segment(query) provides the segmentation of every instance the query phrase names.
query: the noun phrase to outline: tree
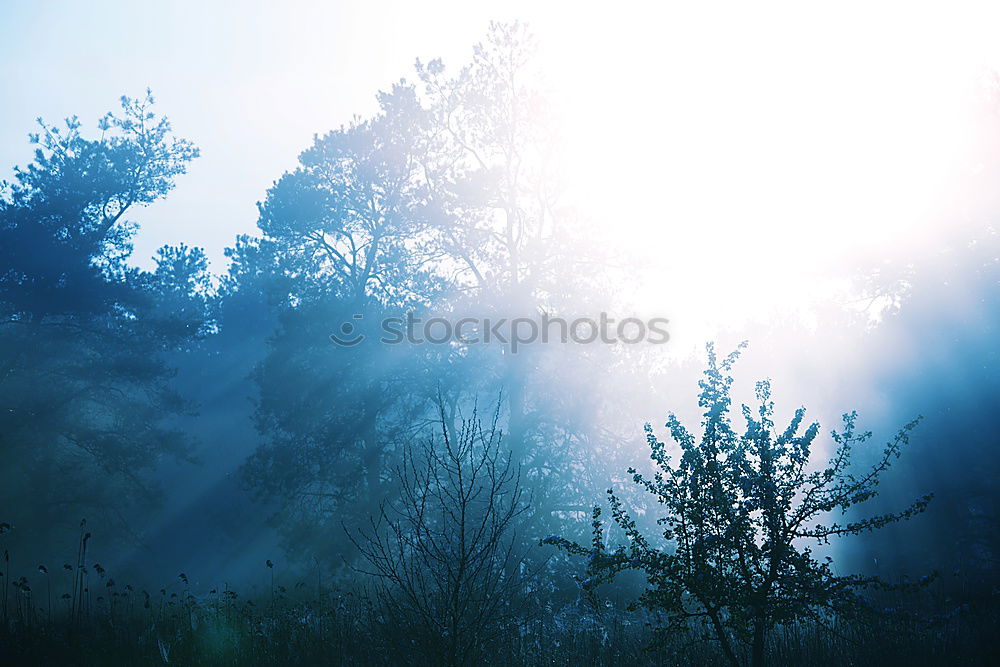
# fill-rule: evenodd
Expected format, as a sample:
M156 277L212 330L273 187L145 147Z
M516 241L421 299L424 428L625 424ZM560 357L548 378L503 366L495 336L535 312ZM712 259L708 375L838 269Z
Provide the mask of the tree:
M558 134L545 117L546 99L531 69L532 41L524 25L494 25L468 65L452 75L439 60L417 67L423 90L401 83L379 96L380 112L320 137L300 157L300 167L278 179L260 208L260 242L243 241L233 253L240 279L226 283L228 297L240 294L239 281L260 279L246 271L246 259L266 260L267 270L277 273L279 326L255 375L260 391L256 421L263 442L244 469L244 478L259 498L280 503L272 519L291 543L315 545L325 554L347 544L315 544L315 534L339 538L339 531L314 529L349 512L362 522L392 490L385 484L402 444L444 409L450 418L482 397L502 392L506 440L535 498L534 516L543 521L560 521L556 513L589 510L588 500L601 486L589 486L591 462L607 462L607 439L597 424L609 410L594 392L551 391L551 377L580 388L602 382L612 346L536 345L514 353L504 344L379 345L378 319L414 311L417 316L506 320L549 313L573 318L605 311L598 253L583 251L592 238L573 209L561 202L557 175ZM364 344L337 347L329 339L344 323L350 328L344 338L365 334Z
M423 163L430 197L441 214L434 220L438 243L455 265L455 282L468 296L457 307L488 312L496 311L505 317L533 316L540 312L598 312L583 296L601 292L594 275L600 275L601 261L583 243L588 234L580 215L561 198L564 186L559 177L561 137L548 110L552 105L535 66L536 41L525 24L492 22L486 40L475 46L472 61L452 76L439 59L418 66L418 74L425 87L428 104L427 121L433 132ZM489 347L472 362L479 368L485 363L496 366L507 400L509 444L522 465L532 466L532 453L546 444L538 428L549 387L535 387L533 367L539 364L526 353L501 355Z
M484 648L518 613L526 577L516 566L519 562L515 531L528 507L520 482L520 474L509 453L503 454L496 416L489 430L474 415L454 434L442 413L440 443L431 438L406 452L394 478L402 490L398 502L384 505L367 530L349 536L370 568L364 571L376 578L376 596L388 624L395 630L409 630L422 642L425 656L435 656L435 662L454 666L480 662Z
M613 521L627 541L612 549L605 539L600 507L593 509L593 542L589 548L555 535L544 540L572 554L589 556L588 577L582 584L587 591L627 569L645 572L649 584L637 604L666 615L667 621L660 633L683 630L692 622L708 626L731 665L740 665L741 645L749 649L750 665L764 664L766 635L775 627L806 619L822 622L826 617L856 615L868 608L862 590L888 585L873 577L834 574L831 558L818 559L808 542L829 543L831 538L868 532L923 512L931 497L924 496L902 511L827 524L827 514L846 511L875 497L879 480L901 453L919 419L906 424L884 448L876 463L860 474L850 464L854 448L868 441L872 433L856 431L856 413L845 414L842 431L831 433L837 450L824 469L808 470L811 449L820 431L818 422L803 429L804 408L797 409L786 429L775 430L769 382L757 382L758 410L742 407L747 429L739 435L730 423L730 370L743 345L720 362L709 345L707 369L700 384L699 406L705 409L702 438L697 439L672 414L666 424L681 456L673 463L664 444L646 424L647 441L658 470L650 477L629 469L634 481L655 497L662 511L656 522L663 527L662 541L647 538L612 489L607 492Z
M204 297L206 266L202 253L185 247L162 249L154 272L141 271L126 264L136 226L125 217L132 209L164 197L198 152L188 141L174 137L168 120L152 112L152 96L141 100L122 97L122 112L101 118L99 138L86 139L75 116L62 129L42 123L32 164L15 170L15 181L3 184L0 200L0 442L5 458L0 476L1 500L23 524L48 525L84 512L105 515L120 526L124 522L125 499L154 501L154 488L142 475L163 455L187 456L187 441L168 421L187 407L170 384L171 372L164 355L201 334L205 324Z
M259 498L279 503L272 517L286 539L328 553L347 544L317 544L317 532L336 540L339 530L316 531L325 521L335 525L349 513L359 522L375 511L385 494L384 475L391 468L395 447L409 436L414 415L432 394L423 391L418 359L404 348L379 345L381 319L421 305L441 288L427 266L433 252L426 249L427 201L418 174L417 153L421 150L423 114L412 88L402 84L379 96L380 110L372 119L360 120L318 138L300 157L300 167L280 177L261 204L259 226L265 237L256 243L243 238L230 255L235 259L233 278L225 284L227 302L261 283L275 292L270 296L278 326L254 375L259 392L254 422L263 441L243 468L243 479ZM336 345L330 334L348 341L364 333L367 342L359 345Z
M498 318L540 318L543 313L572 320L612 310L607 280L612 254L602 240L610 231L591 224L567 196L562 172L565 140L555 113L556 103L539 68L534 35L525 23L491 22L485 39L474 46L471 62L453 71L438 59L416 65L427 109L428 149L422 155L428 195L437 214L432 221L436 242L448 259L454 288L447 305L451 312ZM532 517L541 535L553 531L565 512L587 512L590 497L603 486L590 484L613 457L615 436L608 427L620 407L607 390L607 369L616 362L614 345L557 344L524 346L516 353L503 344L469 346L450 360L461 381L443 390L466 407L477 399L470 387L488 395L502 389L507 442L533 495ZM558 377L563 391L552 391L553 377Z

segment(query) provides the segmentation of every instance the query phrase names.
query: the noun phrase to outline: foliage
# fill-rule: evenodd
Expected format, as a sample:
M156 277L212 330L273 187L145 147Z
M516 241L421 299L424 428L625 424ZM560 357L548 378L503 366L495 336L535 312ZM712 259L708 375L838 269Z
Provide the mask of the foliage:
M168 424L168 418L187 410L184 401L169 385L171 374L163 355L206 332L207 263L200 250L182 247L161 249L155 272L143 272L125 264L135 226L124 217L134 208L164 196L198 151L188 142L173 136L168 121L152 112L152 96L139 100L123 98L121 115L109 114L99 121L99 138L85 138L75 116L61 129L42 123L33 164L15 170L15 182L5 183L0 208L0 435L5 460L1 476L4 502L31 494L32 503L22 505L18 521L59 522L67 505L89 506L109 520L124 525L124 498L152 503L156 493L141 475L164 455L186 456L189 439Z
M9 602L3 602L8 621L0 624L0 659L6 665L70 664L77 665L136 665L161 664L202 665L342 665L441 664L440 658L410 641L405 628L386 622L377 600L353 590L340 590L292 579L271 560L259 564L272 593L258 595L226 585L197 585L183 572L157 590L132 585L93 561L71 567L32 566L14 578ZM845 620L834 631L807 620L776 630L768 640L768 649L777 664L814 665L876 664L913 667L947 664L990 664L998 619L997 601L985 599L978 605L924 618L900 609L870 625ZM681 628L652 651L640 650L649 637L648 623L656 619L648 612L626 614L610 605L595 609L572 604L550 607L546 615L517 621L491 642L489 652L481 655L475 664L491 665L590 664L610 667L620 665L698 666L709 667L723 664L717 652L690 643L692 628ZM11 527L0 522L0 541ZM5 579L13 572L6 561Z
M924 497L900 512L827 523L832 512L843 513L875 496L880 477L900 455L919 419L906 424L885 447L879 460L863 474L855 472L850 462L855 447L869 441L872 433L856 431L856 413L844 415L843 430L831 433L837 450L825 468L810 471L808 463L820 427L816 422L802 429L806 410L799 408L785 429L776 431L769 382L757 383L757 411L744 406L745 432L737 433L730 421L732 377L728 374L742 347L720 361L709 345L707 369L700 384L699 406L704 409L703 432L699 440L672 414L666 424L681 453L673 463L666 446L646 424L647 441L657 469L651 478L630 468L633 480L656 498L663 541L647 539L613 490L608 491L612 519L627 541L614 549L607 544L599 506L593 512L593 540L590 548L556 536L544 540L573 554L588 555L588 577L582 584L588 590L629 568L645 572L649 584L638 603L665 616L661 637L695 620L709 628L731 664L739 664L740 644L749 645L752 665L763 664L766 635L776 627L807 619L814 622L857 615L869 606L859 591L886 585L873 577L836 574L830 556L820 560L808 542L828 543L831 538L862 533L911 517L924 510L931 497Z
M241 303L257 310L256 320L275 323L255 371L255 424L261 441L241 472L247 488L272 510L270 520L289 544L310 544L310 556L350 555L336 524L361 525L394 490L391 479L405 443L444 410L450 420L481 397L503 392L506 441L537 501L536 517L550 522L555 511L582 506L581 482L591 479L586 464L598 460L593 440L598 402L546 390L547 376L561 367L564 381L588 385L596 381L597 363L567 373L566 350L511 353L501 345L380 345L380 320L396 316L506 318L533 315L544 309L601 311L585 304L601 261L580 251L583 232L572 209L561 204L556 177L558 135L542 113L545 97L531 69L533 42L525 26L494 24L469 65L451 74L439 60L417 67L421 87L402 81L380 95L378 113L320 136L299 157L299 166L277 180L259 207L260 239L241 238L229 254L233 262L219 301L221 335L234 325L225 319ZM333 344L330 334L349 339L363 333L366 341L349 347Z

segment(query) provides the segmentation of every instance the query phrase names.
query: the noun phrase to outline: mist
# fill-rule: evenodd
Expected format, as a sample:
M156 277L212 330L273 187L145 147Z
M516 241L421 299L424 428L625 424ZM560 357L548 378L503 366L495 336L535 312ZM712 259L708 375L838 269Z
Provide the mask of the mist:
M989 664L1000 589L999 457L993 421L998 405L1000 81L987 8L808 11L775 6L708 10L528 6L251 4L235 13L211 6L42 8L14 2L2 20L5 101L0 110L0 455L0 548L4 549L0 652L10 664L858 664Z

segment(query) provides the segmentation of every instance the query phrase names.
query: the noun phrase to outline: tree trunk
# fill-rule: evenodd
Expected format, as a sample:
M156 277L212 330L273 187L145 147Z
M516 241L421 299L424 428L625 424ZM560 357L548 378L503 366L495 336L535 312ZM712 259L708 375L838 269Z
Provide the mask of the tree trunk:
M718 639L722 647L724 655L733 667L741 667L739 660L732 648L727 631L722 623L718 613L710 611L708 616L712 622Z
M752 667L763 667L765 663L765 625L759 622L755 624L753 638L751 660Z

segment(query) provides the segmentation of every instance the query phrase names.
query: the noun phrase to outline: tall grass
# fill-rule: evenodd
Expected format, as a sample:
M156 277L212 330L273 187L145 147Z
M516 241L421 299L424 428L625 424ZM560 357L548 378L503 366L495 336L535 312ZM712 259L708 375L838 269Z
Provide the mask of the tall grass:
M283 586L272 561L261 564L262 597L246 597L226 584L196 591L183 571L174 581L153 593L116 580L99 564L85 561L90 537L82 523L76 563L62 566L67 576L59 578L44 565L37 566L31 575L10 574L10 554L5 554L3 576L3 622L0 628L0 665L433 665L420 650L421 630L383 615L374 600L359 590L323 589L321 581ZM804 623L778 629L769 641L770 665L859 665L995 665L993 650L1000 612L997 596L988 593L946 614L917 613L911 601L909 611L886 614L875 624L832 619L824 623ZM724 665L721 653L712 642L691 632L668 637L656 650L649 650L655 618L607 604L595 606L582 600L561 602L538 600L539 613L507 623L491 646L485 664L505 665L686 666ZM938 600L925 599L925 606L943 607ZM898 605L902 600L879 600L879 604Z

